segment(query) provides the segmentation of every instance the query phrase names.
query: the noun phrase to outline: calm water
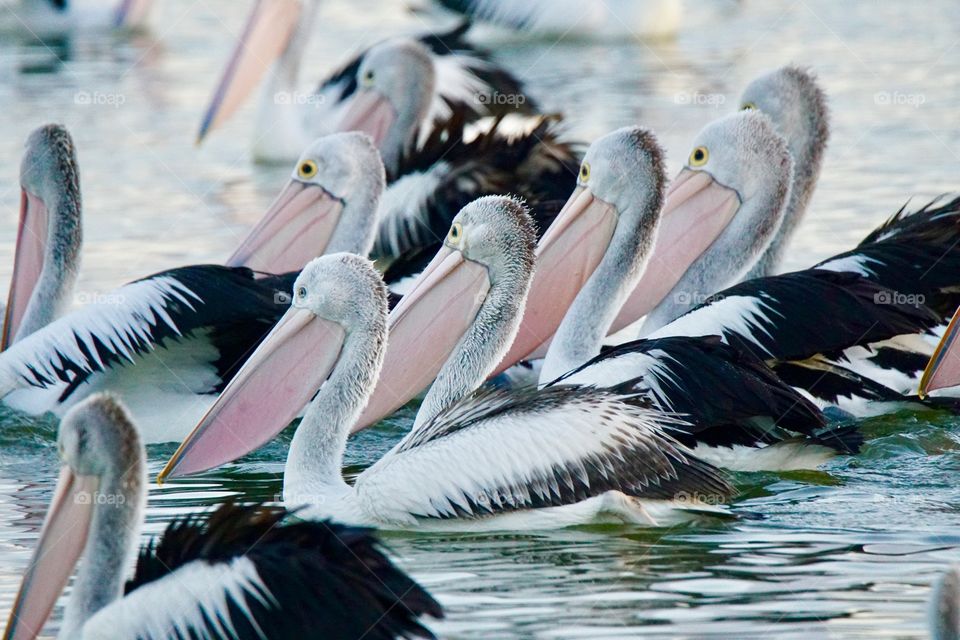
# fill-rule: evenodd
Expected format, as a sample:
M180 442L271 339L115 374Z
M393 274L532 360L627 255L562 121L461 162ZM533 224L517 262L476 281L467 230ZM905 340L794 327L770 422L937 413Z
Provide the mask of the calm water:
M672 530L582 529L534 535L392 535L388 542L403 566L430 587L448 609L448 619L434 627L446 637L836 637L923 637L927 585L947 563L960 561L960 430L957 419L938 413L901 413L865 422L869 445L857 459L839 458L818 472L803 474L747 474L740 476L739 521ZM738 93L753 75L782 63L813 65L831 97L832 139L819 189L788 260L797 268L849 247L910 197L917 203L960 186L960 4L949 0L917 6L901 2L842 3L820 0L775 3L719 0L714 4L689 2L689 17L676 40L660 43L499 42L497 57L529 82L529 92L547 108L565 112L573 135L586 139L637 121L656 130L676 170L694 133L709 120L736 107ZM223 259L269 202L288 171L251 166L247 155L252 113L249 108L198 150L192 144L202 109L244 16L247 2L164 0L153 17L150 33L129 37L89 31L62 46L58 63L49 50L19 44L8 32L0 37L0 283L9 279L18 203L17 174L23 139L35 125L64 121L79 144L86 212L84 262L79 291L89 295L170 266ZM5 619L48 503L55 475L54 424L6 415L0 433L0 618ZM287 437L229 468L151 491L146 535L157 534L171 517L237 494L270 499L278 493ZM349 50L402 29L421 29L426 25L394 8L391 0L331 1L325 5L304 78L305 89ZM349 472L361 470L397 440L411 421L412 412L359 436L351 445ZM155 474L174 447L150 448L150 470Z

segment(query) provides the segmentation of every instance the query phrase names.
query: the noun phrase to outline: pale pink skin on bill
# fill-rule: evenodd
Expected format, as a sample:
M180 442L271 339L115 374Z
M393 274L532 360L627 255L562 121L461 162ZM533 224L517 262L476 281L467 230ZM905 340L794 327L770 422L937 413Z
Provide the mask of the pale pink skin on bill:
M1 348L6 349L13 340L22 321L31 296L40 278L42 270L48 231L48 211L42 199L22 189L20 219L13 274L6 307Z

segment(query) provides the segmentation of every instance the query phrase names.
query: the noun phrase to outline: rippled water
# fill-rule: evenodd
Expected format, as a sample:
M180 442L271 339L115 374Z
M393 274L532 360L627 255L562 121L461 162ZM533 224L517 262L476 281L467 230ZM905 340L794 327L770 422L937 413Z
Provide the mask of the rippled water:
M922 637L928 584L947 563L960 560L960 427L950 415L929 412L892 414L863 423L870 442L860 457L837 459L815 474L741 474L736 521L670 530L595 528L526 535L389 535L389 543L402 565L433 590L448 610L448 619L434 626L446 637L632 637ZM671 42L497 42L497 57L529 82L529 93L547 108L567 114L572 135L587 139L636 121L656 130L676 169L698 127L735 107L739 90L758 72L789 61L814 66L830 96L833 134L820 186L789 256L789 266L801 267L850 246L910 197L917 203L960 185L960 5L949 0L918 4L898 2L842 3L822 0L777 3L717 0L713 3L689 2L684 28ZM166 0L159 5L149 33L127 37L89 30L51 52L0 33L0 279L9 279L18 202L17 173L22 142L30 128L50 120L68 124L79 144L86 212L84 266L79 290L88 295L169 266L223 259L279 188L288 169L251 166L247 155L252 111L248 109L199 149L192 146L202 107L245 15L236 2ZM0 426L0 618L5 618L48 502L55 473L54 424L6 414ZM204 476L152 490L145 536L157 533L171 517L237 494L270 499L278 493L287 437L242 461ZM348 51L401 29L423 29L426 24L397 10L389 0L326 2L308 64L305 89ZM352 441L348 471L358 472L398 439L413 415L408 412ZM157 473L173 446L150 448L150 472Z

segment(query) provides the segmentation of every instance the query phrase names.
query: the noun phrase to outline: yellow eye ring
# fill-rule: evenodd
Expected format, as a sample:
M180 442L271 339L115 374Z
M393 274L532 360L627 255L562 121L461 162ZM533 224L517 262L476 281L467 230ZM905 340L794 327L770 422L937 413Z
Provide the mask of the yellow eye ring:
M375 76L374 70L368 68L361 77L361 84L366 87L372 86Z
M317 175L318 170L318 166L316 162L312 160L305 160L299 164L297 170L298 176L302 179L310 179Z
M451 227L448 234L447 239L451 244L458 244L461 238L462 234L462 225L458 222L454 222Z
M742 105L741 110L758 110L758 108L756 104L752 102L747 102Z
M709 158L709 152L707 148L703 146L699 146L694 149L689 158L689 166L698 167L705 165Z
M589 180L591 173L591 168L589 163L583 162L580 167L579 176L579 182L585 183Z

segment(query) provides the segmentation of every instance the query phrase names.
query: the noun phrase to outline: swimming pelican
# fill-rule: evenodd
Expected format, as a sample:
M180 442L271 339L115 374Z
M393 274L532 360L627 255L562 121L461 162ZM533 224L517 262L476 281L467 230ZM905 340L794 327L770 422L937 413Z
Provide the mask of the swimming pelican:
M12 345L0 357L0 397L7 406L35 415L50 411L59 415L85 396L106 389L122 397L131 409L146 441L159 442L182 439L252 350L286 310L293 281L309 255L335 251L368 252L376 229L376 206L385 181L379 155L366 135L354 132L323 137L304 153L291 179L272 207L230 259L230 266L196 265L166 270L135 281L99 297L96 302L65 315ZM269 277L248 268L293 271Z
M513 115L474 121L459 108L448 118L430 118L434 89L444 80L437 70L436 59L422 43L410 40L393 40L371 47L355 72L358 88L350 102L344 105L337 129L367 132L379 147L391 183L382 201L380 231L373 251L376 258L397 258L411 251L422 251L428 258L435 253L454 216L463 206L480 196L511 193L525 199L533 208L540 228L545 230L556 211L551 205L564 200L574 186L579 160L576 146L559 138L557 117ZM508 97L524 99L523 93Z
M661 409L683 415L688 425L675 427L672 435L690 446L723 448L710 454L727 466L742 470L811 468L838 452L855 452L861 436L824 430L824 418L814 406L777 377L758 358L721 344L718 338L699 338L708 333L623 344L599 357L602 342L620 306L640 278L656 233L663 234L663 227L697 218L699 232L712 226L702 219L715 211L714 198L668 200L657 232L664 180L660 149L651 135L639 128L624 128L599 139L586 151L578 188L536 250L539 262L524 316L525 324L538 303L548 312L568 308L549 350L540 379L542 385L555 382L594 387L629 387L648 396ZM477 289L469 307L436 311L445 302L424 297L424 312L416 313L409 298L390 315L390 342L378 385L356 427L363 428L406 403L452 363L465 359L453 319L478 317L484 291ZM741 112L709 126L694 148L711 156L710 170L718 172L729 165L725 180L738 185L737 170L749 175L760 164L787 160L787 150L765 115ZM729 252L745 262L760 253L763 236L775 234L775 223L759 230L760 239L739 233ZM782 189L772 189L766 199L749 191L744 210L753 217L770 206L782 208L787 199ZM447 403L431 406L433 388L423 402L420 415L432 416ZM576 295L572 304L565 302L566 295ZM737 147L756 150L753 156ZM786 442L773 448L759 446ZM797 441L797 433L809 438ZM779 178L786 183L789 172Z
M63 314L71 305L71 298L79 269L82 244L82 208L79 172L75 147L69 132L61 125L46 125L33 131L26 143L20 171L21 205L13 275L8 295L0 344L1 349L45 326Z
M930 635L931 640L957 640L960 636L960 567L953 566L943 573L933 586L928 607L928 612Z
M534 0L518 3L507 0L432 0L435 4L473 20L542 37L585 37L600 38L623 37L662 38L674 35L680 26L682 11L681 0L610 0L599 3L585 3L572 0Z
M63 464L48 514L9 619L3 640L32 640L38 636L78 562L83 557L66 606L59 637L68 639L188 637L269 639L319 637L352 640L356 638L435 637L417 618L424 615L443 617L440 605L418 584L393 565L367 530L347 527L329 521L284 523L288 513L284 508L225 504L206 517L189 516L172 522L161 538L136 551L147 495L146 451L127 412L109 395L95 395L70 410L59 427L58 448ZM132 578L125 582L124 575L137 556Z
M159 479L207 469L251 451L277 435L305 403L309 404L289 450L284 482L285 502L310 505L303 513L311 518L339 514L345 522L390 527L468 527L472 530L567 526L599 519L642 524L663 524L692 516L677 505L693 495L695 504L726 499L731 489L715 469L691 457L668 433L678 419L653 411L619 391L557 386L546 391L475 390L505 351L518 323L532 268L534 237L531 220L518 202L502 197L485 197L469 205L455 219L444 250L434 259L418 286L400 304L422 314L421 301L437 295L455 317L475 304L477 286L488 289L487 303L462 337L460 348L430 390L411 433L349 486L341 478L342 459L348 435L373 389L386 351L386 289L368 261L346 254L321 257L306 267L295 284L293 307L166 466Z
M829 137L829 112L825 94L811 70L789 65L759 76L748 85L741 95L741 109L758 110L768 115L787 142L793 161L793 177L789 201L779 230L774 236L767 249L744 279L773 275L778 272L787 245L795 232L805 213L818 181Z
M358 88L356 73L369 52L362 52L327 77L315 91L300 91L299 72L320 4L319 0L257 0L205 113L198 137L199 142L236 112L266 73L267 77L257 113L253 141L253 157L258 162L283 163L297 159L305 142L331 132L343 106L350 102ZM486 54L473 48L463 37L470 24L465 23L445 33L424 35L416 39L426 47L437 70L438 79L431 96L429 121L449 118L452 106L480 115L503 112L503 106L491 97L497 95L522 95L519 82L487 59Z

